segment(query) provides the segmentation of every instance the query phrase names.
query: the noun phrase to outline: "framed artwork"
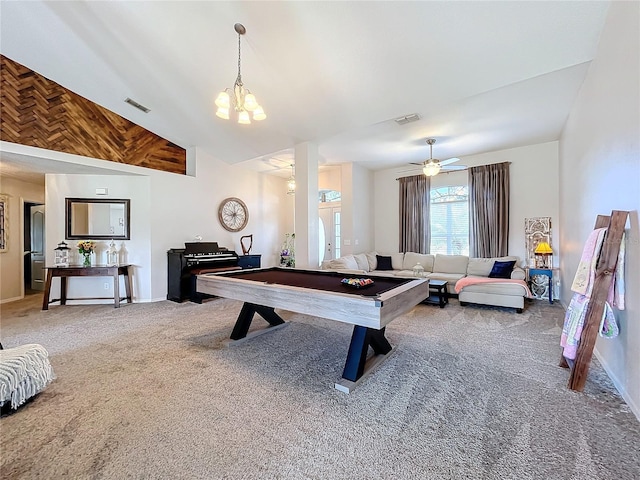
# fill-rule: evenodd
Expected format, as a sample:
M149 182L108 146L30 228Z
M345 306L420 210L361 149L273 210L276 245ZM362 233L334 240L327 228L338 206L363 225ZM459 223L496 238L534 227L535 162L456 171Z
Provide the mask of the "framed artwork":
M0 253L6 252L8 248L8 195L4 194L0 194Z
M551 217L535 217L531 218L525 218L525 249L527 257L526 260L526 265L533 268L535 265L535 254L534 252L539 243L546 242L550 245L552 245L551 232Z

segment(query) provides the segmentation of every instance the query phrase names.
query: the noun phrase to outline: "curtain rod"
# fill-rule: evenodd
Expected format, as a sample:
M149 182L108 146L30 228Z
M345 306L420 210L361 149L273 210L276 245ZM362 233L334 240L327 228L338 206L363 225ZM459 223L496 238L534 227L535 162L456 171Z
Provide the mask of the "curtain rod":
M455 173L455 172L459 172L468 171L468 170L473 167L467 167L467 168L455 170L444 171L440 171L437 175ZM399 177L395 179L396 181L400 179L401 178L405 178L411 176L419 175L420 173L421 172L416 172L416 174L412 175L408 175L401 177ZM512 162L508 161L510 162L499 162L492 164L480 165L478 166L495 165L502 163L506 163L510 165Z
M465 169L452 170L448 171L440 171L437 175L447 174L452 173L461 172L469 170L469 168L465 168ZM411 176L419 175L423 175L422 173L418 172L416 174L412 175L408 175L396 178L396 180L399 180L401 178L405 178Z

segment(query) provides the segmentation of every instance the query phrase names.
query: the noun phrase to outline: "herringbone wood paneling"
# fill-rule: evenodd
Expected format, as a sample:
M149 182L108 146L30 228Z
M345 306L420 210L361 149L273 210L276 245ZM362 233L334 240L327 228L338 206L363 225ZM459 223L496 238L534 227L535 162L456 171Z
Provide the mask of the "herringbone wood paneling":
M1 83L0 108L0 140L26 145L181 174L186 174L186 151L172 143L104 108L74 93L7 57L0 55Z

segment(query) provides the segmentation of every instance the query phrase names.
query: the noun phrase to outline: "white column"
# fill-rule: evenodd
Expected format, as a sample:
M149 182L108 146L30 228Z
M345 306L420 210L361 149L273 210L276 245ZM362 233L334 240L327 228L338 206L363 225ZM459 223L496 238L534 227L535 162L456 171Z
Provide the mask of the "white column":
M295 259L297 268L319 268L319 234L318 189L318 149L316 144L307 142L295 146L295 176L296 182L295 205Z

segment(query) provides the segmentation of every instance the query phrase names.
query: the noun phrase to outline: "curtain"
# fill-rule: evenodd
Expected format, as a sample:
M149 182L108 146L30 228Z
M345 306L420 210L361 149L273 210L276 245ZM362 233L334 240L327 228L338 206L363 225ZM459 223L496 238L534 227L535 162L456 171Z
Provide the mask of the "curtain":
M430 195L430 177L422 175L399 178L399 209L400 229L399 252L429 253L430 247L430 222L429 217Z
M474 257L488 258L508 255L509 217L509 162L469 168L469 209L470 231L470 254Z

